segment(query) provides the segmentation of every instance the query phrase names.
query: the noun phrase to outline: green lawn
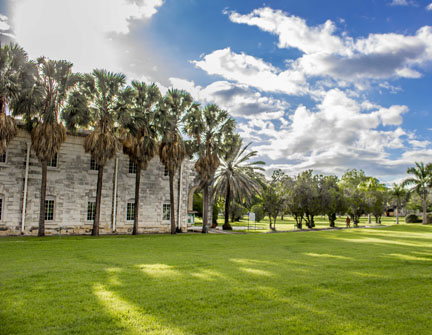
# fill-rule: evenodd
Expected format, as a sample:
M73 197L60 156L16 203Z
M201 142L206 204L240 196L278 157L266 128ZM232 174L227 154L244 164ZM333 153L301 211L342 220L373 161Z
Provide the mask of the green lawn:
M235 234L231 235L199 234L128 236L82 237L0 238L0 334L302 334L432 334L432 226L412 225L403 224L386 228L271 234Z
M282 221L281 217L278 217L276 225L276 229L280 231L288 231L296 229L295 226L295 219L291 216L286 215ZM315 221L315 229L324 228L329 228L329 222L327 217L321 216L317 216L314 221ZM257 228L256 232L266 232L270 231L269 224L269 218L265 217L264 219L256 223ZM248 217L244 215L244 218L238 222L229 222L234 227L248 227ZM381 224L383 225L396 224L396 217L384 217L384 216L380 219L382 220ZM338 217L336 221L336 227L346 227L346 217ZM361 217L359 226L369 225L367 217ZM197 217L195 220L195 226L202 226L202 219ZM218 216L218 223L221 227L224 222L223 216ZM375 219L373 216L371 219L371 225L375 225ZM404 217L400 217L400 223L404 223ZM308 229L304 221L303 223L303 229ZM255 223L250 223L250 227L255 228ZM351 227L353 227L353 223L351 221ZM251 229L249 230L251 233Z

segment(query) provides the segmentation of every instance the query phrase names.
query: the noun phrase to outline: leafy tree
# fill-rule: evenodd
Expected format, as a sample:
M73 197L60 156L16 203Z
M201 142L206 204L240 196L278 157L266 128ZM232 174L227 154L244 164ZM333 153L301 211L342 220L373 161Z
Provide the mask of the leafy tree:
M190 94L182 90L170 89L160 102L157 112L158 126L158 130L161 137L159 149L159 156L161 161L169 172L170 200L171 214L170 212L171 228L171 235L176 233L175 205L174 196L174 180L175 174L188 154L187 147L182 135L181 130L186 113L192 108L197 108L192 103L192 98Z
M250 201L254 194L259 193L261 189L261 185L259 181L263 176L258 172L265 170L260 166L266 164L262 161L248 162L251 158L257 155L257 151L253 151L247 152L250 143L242 148L242 139L238 136L234 136L230 139L226 139L224 146L225 150L221 160L221 164L216 174L215 178L216 182L214 191L216 195L225 197L225 222L222 229L229 230L233 229L229 223L229 207L232 200L243 201L243 200Z
M342 191L338 184L339 180L337 176L325 176L322 178L321 191L321 195L323 212L328 216L330 227L335 227L335 222L337 218L337 214L345 213L346 209L346 204L344 196Z
M368 212L369 208L369 200L367 196L367 192L360 185L368 180L368 178L362 170L353 169L347 171L342 177L339 185L343 190L347 205L347 213L351 218L355 226L358 226L360 216Z
M406 204L408 192L406 190L403 185L399 185L395 183L394 182L392 189L390 190L390 194L391 200L395 207L396 221L397 224L399 224L399 209Z
M221 109L216 104L211 104L202 109L198 106L189 111L185 118L185 129L187 133L194 141L195 151L199 156L195 164L195 169L198 174L203 191L203 225L202 232L206 233L208 229L208 214L210 198L209 189L213 182L216 171L220 164L219 158L225 137L231 136L235 127L235 122L226 111Z
M36 77L37 69L34 63L29 61L26 52L22 48L17 45L0 45L0 154L3 154L11 140L16 136L17 131L17 127L14 120L11 116L6 114L7 108L12 109L15 114L23 113L23 109L33 109L32 102L27 100L27 106L25 106L26 100L24 97L33 88Z
M307 196L307 191L305 187L304 183L297 182L298 176L296 178L286 177L284 180L284 184L287 191L287 204L288 210L293 216L296 222L296 226L298 229L302 229L302 223L304 218L305 212L304 208L305 206L305 200Z
M38 236L45 236L45 206L47 179L47 166L59 149L66 138L66 128L59 122L60 114L66 103L69 92L74 88L78 80L78 76L72 72L72 63L65 61L50 60L42 57L37 60L37 81L34 88L20 96L19 101L20 107L15 109L15 114L21 114L26 122L28 128L31 129L31 136L32 148L41 163L42 168L42 172L40 196L40 210Z
M122 90L126 80L125 75L118 73L114 73L103 70L96 69L90 74L81 75L79 88L71 94L66 108L63 115L67 127L73 131L79 125L92 127L92 132L86 137L84 145L86 152L90 153L98 166L95 217L92 230L92 236L99 236L100 216L104 169L107 162L114 157L121 148L117 126L119 112L125 105L125 101L122 101Z
M140 197L140 191L141 172L146 169L152 158L157 154L158 144L154 107L161 97L159 89L155 84L147 85L142 82L132 81L132 88L128 88L121 93L120 99L124 104L119 110L119 121L123 128L125 133L122 139L123 146L123 150L136 165L135 194L135 203L133 235L137 234L138 228Z
M379 183L378 179L371 177L370 176L367 180L360 183L359 187L366 192L369 204L368 208L368 212L374 215L377 224L381 223L381 219L382 215L385 211L388 199L388 192L387 187L383 184Z
M262 193L262 206L265 213L269 216L269 220L270 224L269 226L271 230L276 230L276 224L277 218L280 214L284 212L286 207L286 191L285 186L283 183L283 179L285 178L285 174L280 170L275 170L272 175L272 179L264 189Z
M422 162L415 162L416 166L407 169L407 173L413 176L413 177L405 179L402 184L404 186L412 186L409 192L416 192L420 196L422 200L423 218L423 224L428 224L427 216L427 212L429 188L432 187L432 163L426 164L426 165Z

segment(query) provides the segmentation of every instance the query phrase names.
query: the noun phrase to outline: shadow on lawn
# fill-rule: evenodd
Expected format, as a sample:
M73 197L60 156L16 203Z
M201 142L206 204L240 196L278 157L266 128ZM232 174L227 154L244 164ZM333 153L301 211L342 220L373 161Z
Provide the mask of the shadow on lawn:
M162 262L139 264L117 268L106 268L106 279L93 285L93 292L102 307L115 321L131 333L203 334L208 333L264 333L268 334L291 333L332 333L385 334L383 323L405 333L412 331L403 321L407 319L406 310L398 308L402 300L408 309L412 298L419 294L415 289L415 283L393 277L390 271L403 261L409 260L413 264L424 263L427 256L408 256L398 253L399 248L413 247L430 248L422 236L411 235L408 242L397 240L386 240L386 236L393 238L398 235L390 232L371 233L370 238L361 234L347 238L337 238L342 244L334 248L333 253L314 252L317 248L313 245L304 247L300 241L297 260L290 260L289 255L270 257L266 255L256 259L244 257L228 258L223 264L207 265L196 267L186 264L182 266ZM355 243L365 241L372 244L376 252L372 257L387 257L390 263L380 269L375 266L368 266L369 256L357 254L357 250L346 251ZM330 244L335 238L328 234L320 237L322 242ZM301 248L311 248L308 253Z

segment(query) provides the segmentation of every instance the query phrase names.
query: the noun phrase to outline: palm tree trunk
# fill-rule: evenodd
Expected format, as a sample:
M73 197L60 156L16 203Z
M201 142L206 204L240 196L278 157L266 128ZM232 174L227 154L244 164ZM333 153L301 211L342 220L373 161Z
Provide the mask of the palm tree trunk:
M95 217L94 219L92 231L92 236L99 236L99 232L100 218L101 205L102 191L104 166L100 165L98 171L98 172L96 199Z
M427 208L426 195L424 192L423 197L423 217L422 224L426 224L428 223L427 216Z
M202 233L207 233L208 231L208 204L208 189L209 187L207 182L206 181L203 187L203 220Z
M39 223L38 236L45 236L45 202L46 196L47 174L47 166L48 162L46 161L42 161L42 178L41 182L40 199L40 212Z
M174 207L175 203L174 198L174 174L171 172L169 172L169 177L170 197L170 209L171 229L171 234L176 234L176 230L175 213Z
M399 224L399 210L397 206L395 210L396 212L396 224Z
M140 163L138 164L137 165L136 173L135 186L135 201L134 222L133 230L132 234L137 236L138 232L138 227L139 211L139 207L140 201L139 203L140 193L140 188L141 170L142 168Z
M229 214L230 196L230 185L228 181L227 186L227 192L225 198L225 218L223 227L223 230L232 230L232 226L229 223Z

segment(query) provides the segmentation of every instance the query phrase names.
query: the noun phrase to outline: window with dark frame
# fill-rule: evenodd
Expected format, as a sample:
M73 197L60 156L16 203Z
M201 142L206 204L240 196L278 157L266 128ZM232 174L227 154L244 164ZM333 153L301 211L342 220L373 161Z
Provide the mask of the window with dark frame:
M90 170L98 171L99 170L99 166L96 162L96 160L92 157L91 156L90 165Z
M94 221L95 217L96 206L96 202L94 201L88 201L87 214L87 220L90 221Z
M136 174L137 170L137 164L135 163L130 159L129 162L129 173L132 174Z
M135 203L131 202L130 202L128 203L127 204L127 211L126 220L129 221L134 220L135 212Z
M171 210L171 205L169 204L163 204L163 215L162 219L165 220L170 220Z
M57 153L55 153L52 159L50 159L52 160L48 162L47 166L50 167L57 167Z
M0 198L0 221L2 220L3 208L3 200L4 199Z
M52 221L54 218L54 200L45 200L45 220L50 221Z
M6 152L5 152L1 155L0 156L0 163L6 163Z

